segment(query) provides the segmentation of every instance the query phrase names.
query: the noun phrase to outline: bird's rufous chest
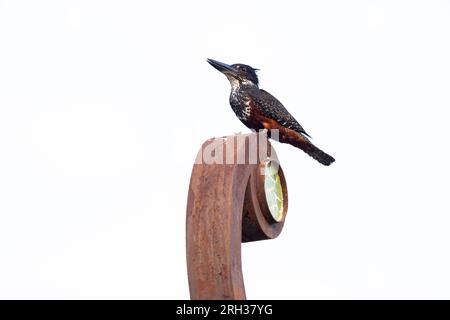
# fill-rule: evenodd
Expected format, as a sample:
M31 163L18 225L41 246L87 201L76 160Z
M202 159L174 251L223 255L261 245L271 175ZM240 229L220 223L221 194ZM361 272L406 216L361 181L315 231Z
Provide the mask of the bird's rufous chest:
M237 117L248 127L252 129L258 130L263 128L260 117L261 115L259 111L255 107L254 103L249 95L245 94L245 91L239 90L233 90L230 95L230 104Z

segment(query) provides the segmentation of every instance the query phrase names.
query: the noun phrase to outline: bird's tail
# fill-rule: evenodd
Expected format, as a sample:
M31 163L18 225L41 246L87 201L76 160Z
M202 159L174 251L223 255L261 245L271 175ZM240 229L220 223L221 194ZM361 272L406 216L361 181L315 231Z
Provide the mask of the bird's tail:
M328 166L336 160L334 158L318 148L314 145L312 143L309 139L304 136L300 134L296 134L295 136L291 136L283 141L279 140L282 142L288 143L302 150L316 160L322 164Z

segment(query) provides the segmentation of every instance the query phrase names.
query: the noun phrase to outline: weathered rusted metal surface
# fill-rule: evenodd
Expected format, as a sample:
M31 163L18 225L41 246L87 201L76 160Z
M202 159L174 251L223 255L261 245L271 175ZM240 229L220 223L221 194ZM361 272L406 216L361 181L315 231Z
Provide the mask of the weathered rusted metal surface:
M265 198L264 185L264 176L259 173L265 165L261 163L251 174L247 186L244 204L242 226L242 242L246 242L269 239L273 239L279 235L284 225L284 221L287 211L288 206L287 189L283 172L280 167L279 173L281 180L283 192L283 200L284 208L283 219L278 222L271 215ZM276 154L270 158L277 160Z
M270 150L255 163L249 163L249 152L250 139L254 139L257 134L250 134L226 137L219 142L225 148L229 147L233 150L232 159L247 159L245 164L213 164L195 164L192 173L189 189L187 208L186 234L187 248L187 263L190 293L191 299L246 299L241 263L241 242L247 242L275 238L281 232L287 212L287 189L281 167L279 171L281 178L283 193L284 212L282 220L278 222L273 219L265 201L264 184L264 177L261 173L261 167L265 158L270 157L273 161L278 161L275 153L270 154ZM218 140L208 140L203 145L197 158L201 159L204 150ZM225 151L222 158L226 160Z

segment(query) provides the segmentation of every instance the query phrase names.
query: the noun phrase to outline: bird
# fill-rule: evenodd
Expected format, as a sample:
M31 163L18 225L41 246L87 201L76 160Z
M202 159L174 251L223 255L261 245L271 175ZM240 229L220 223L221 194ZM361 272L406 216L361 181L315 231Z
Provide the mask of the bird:
M244 64L238 63L229 65L212 59L207 59L207 62L227 77L231 86L231 91L229 101L232 109L240 121L249 128L256 131L261 130L266 130L269 138L273 130L278 130L278 140L282 143L287 143L302 150L323 165L328 166L336 160L333 157L318 148L311 142L311 138L297 121L287 110L282 103L268 92L259 88L259 80L256 71L260 70Z

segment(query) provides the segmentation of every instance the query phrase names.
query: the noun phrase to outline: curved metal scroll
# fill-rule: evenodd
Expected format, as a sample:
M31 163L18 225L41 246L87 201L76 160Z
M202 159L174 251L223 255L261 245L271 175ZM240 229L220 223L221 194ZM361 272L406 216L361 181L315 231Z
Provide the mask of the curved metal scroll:
M283 200L283 215L277 222L271 215L266 199L263 170L268 159L279 164L277 157L268 140L264 151L259 143L256 151L261 154L252 162L252 148L255 144L253 139L261 140L261 134L252 133L245 135L238 135L206 141L199 152L192 173L188 194L186 230L187 252L187 263L190 293L191 299L246 299L241 263L241 242L245 242L276 238L282 230L287 211L287 189L282 169L278 171L281 181ZM205 163L205 150L223 160L211 164ZM222 148L223 154L216 153Z

